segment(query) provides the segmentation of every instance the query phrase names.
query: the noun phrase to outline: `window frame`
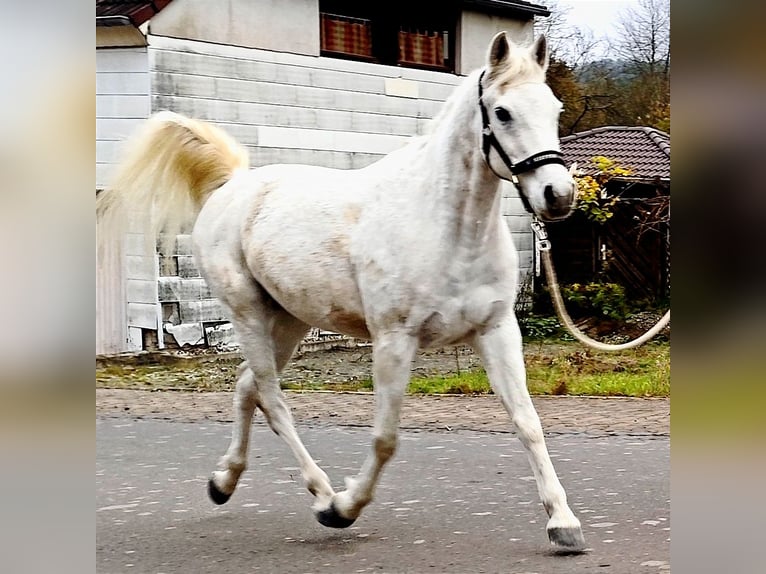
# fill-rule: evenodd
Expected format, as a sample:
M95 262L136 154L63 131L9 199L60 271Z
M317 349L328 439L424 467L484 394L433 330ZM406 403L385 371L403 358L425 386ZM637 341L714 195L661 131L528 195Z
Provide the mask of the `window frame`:
M320 56L371 62L380 64L457 74L456 58L459 11L455 3L445 3L444 10L435 13L432 6L407 6L400 0L394 0L387 3L371 2L356 2L348 0L319 0L320 41ZM331 27L326 24L326 20L331 18L336 21L348 20L349 46L354 44L354 36L359 34L359 29L352 31L352 25L366 23L369 29L370 45L369 54L363 49L364 37L360 38L359 51L346 51L328 48L332 41L325 36ZM428 61L427 55L435 52L441 44L442 60L436 64L437 57ZM419 51L425 56L422 60L404 58ZM408 34L411 38L409 46L404 45L405 39ZM339 35L345 37L346 31Z

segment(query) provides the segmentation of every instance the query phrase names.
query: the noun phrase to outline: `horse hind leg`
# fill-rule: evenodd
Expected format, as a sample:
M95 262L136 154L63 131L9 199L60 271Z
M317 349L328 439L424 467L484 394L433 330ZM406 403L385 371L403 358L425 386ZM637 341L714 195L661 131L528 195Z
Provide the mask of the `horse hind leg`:
M255 405L260 408L272 430L286 442L298 460L302 475L310 492L316 496L319 501L330 500L334 494L327 476L318 466L303 444L294 427L293 420L278 383L277 374L284 366L309 327L281 309L276 309L271 305L259 305L250 315L233 319L233 323L247 361L238 381L234 401L236 418L230 448L219 463L220 470L215 473L209 483L209 493L214 502L225 503L233 491L239 477L246 467L247 445L250 425Z
M238 378L236 383L233 403L235 416L231 442L226 454L221 458L218 465L219 470L214 472L208 483L208 493L212 501L219 505L226 503L234 491L240 477L247 465L247 455L251 423L257 403L257 391L253 374L245 360L238 368Z

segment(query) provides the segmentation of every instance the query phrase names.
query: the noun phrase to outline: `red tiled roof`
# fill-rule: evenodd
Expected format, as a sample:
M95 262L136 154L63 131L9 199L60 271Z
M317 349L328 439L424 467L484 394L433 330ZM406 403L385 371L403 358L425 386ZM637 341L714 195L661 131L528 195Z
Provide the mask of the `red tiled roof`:
M643 179L652 179L659 178L670 181L670 135L654 128L644 127L624 127L609 126L596 128L561 138L561 148L567 163L578 162L578 169L592 176L596 171L591 161L594 156L604 156L615 161L622 167L629 168L632 172L632 177Z
M96 0L96 17L121 16L128 17L134 26L139 26L152 17L170 3L171 0L155 0L151 2L127 0Z

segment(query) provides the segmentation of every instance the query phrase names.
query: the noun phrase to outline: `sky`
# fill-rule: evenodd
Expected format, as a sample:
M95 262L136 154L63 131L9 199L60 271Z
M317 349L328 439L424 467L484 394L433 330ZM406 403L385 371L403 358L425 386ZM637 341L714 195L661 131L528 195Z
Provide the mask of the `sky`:
M629 7L636 6L638 0L559 0L558 4L563 7L569 7L568 20L572 25L591 29L596 37L607 36L618 20L619 13Z
M563 8L569 8L567 20L571 25L580 28L587 28L591 29L595 38L606 38L612 33L619 19L619 13L631 7L636 7L638 0L559 0L558 5ZM544 0L539 3L545 5L551 5Z

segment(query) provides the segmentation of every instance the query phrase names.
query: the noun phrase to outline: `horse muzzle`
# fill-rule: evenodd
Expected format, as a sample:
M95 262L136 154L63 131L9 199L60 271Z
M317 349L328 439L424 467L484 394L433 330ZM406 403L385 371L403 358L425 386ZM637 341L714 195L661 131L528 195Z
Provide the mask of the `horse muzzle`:
M538 214L541 218L547 221L553 221L566 218L573 211L576 201L575 186L574 182L561 185L546 184L543 191L544 207Z

